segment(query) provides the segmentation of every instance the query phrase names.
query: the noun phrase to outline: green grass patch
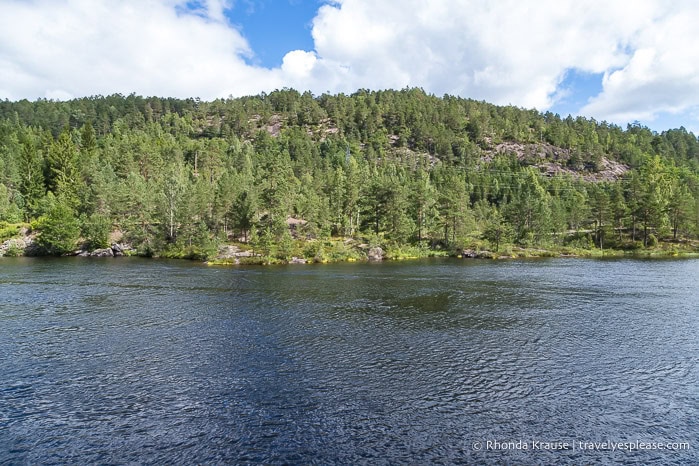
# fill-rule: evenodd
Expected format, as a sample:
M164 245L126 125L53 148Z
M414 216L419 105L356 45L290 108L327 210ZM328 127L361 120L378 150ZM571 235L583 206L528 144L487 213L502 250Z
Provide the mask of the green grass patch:
M434 257L446 257L450 254L446 251L436 250L430 248L424 244L415 245L393 244L387 246L387 250L384 257L388 260L405 260Z
M24 227L27 231L31 230L30 224L24 223L16 223L0 222L0 242L3 242L9 239L20 237L20 232Z

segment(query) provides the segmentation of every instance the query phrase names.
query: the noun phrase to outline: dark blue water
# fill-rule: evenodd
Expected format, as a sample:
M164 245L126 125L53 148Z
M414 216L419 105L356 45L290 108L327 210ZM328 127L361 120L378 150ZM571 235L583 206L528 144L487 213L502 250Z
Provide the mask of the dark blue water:
M699 261L599 261L566 259L504 262L447 260L424 262L244 268L207 267L186 262L78 259L40 260L3 258L0 269L0 464L470 464L474 463L513 464L699 464ZM611 442L627 448L582 445L578 442ZM653 448L628 450L638 442L653 444Z

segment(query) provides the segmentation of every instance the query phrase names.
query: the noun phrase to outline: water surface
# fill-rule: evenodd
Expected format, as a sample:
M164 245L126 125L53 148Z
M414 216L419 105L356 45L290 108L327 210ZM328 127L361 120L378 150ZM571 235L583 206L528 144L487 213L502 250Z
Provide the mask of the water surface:
M699 463L699 261L603 261L571 259L502 262L441 260L419 262L238 268L208 267L181 261L59 259L2 259L0 269L0 464L125 464L261 463L272 464L362 464L579 463L678 464ZM510 442L689 442L689 449L625 451L567 449L563 451L487 448L494 442Z

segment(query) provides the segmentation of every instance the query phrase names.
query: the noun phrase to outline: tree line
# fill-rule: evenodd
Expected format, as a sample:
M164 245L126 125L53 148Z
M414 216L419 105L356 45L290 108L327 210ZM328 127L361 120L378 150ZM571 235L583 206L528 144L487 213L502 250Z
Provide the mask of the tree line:
M66 101L0 102L0 221L7 225L27 223L36 230L46 253L61 254L76 249L79 240L92 249L107 246L115 229L143 255L168 251L191 257L209 257L220 242L239 241L288 259L298 238L317 239L347 236L378 245L409 245L453 251L474 248L497 250L510 244L524 247L633 248L653 247L659 240L679 242L696 239L699 232L699 143L695 135L682 128L657 133L637 124L622 127L581 117L575 118L449 96L437 97L418 89L315 96L286 88L269 94L204 102L197 99L168 99L130 95L99 96ZM613 178L596 176L610 160L625 168ZM565 168L558 176L547 173L542 167L545 162ZM517 146L533 153L525 156L507 148ZM289 218L298 219L291 231Z

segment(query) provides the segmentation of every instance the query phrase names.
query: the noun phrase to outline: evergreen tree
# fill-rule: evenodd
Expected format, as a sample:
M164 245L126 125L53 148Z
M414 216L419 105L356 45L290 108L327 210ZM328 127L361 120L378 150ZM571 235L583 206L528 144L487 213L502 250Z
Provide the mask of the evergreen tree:
M45 216L41 218L39 224L41 232L37 240L47 253L53 255L61 255L75 250L80 234L80 224L71 206L69 201L64 198L51 199L52 205Z

